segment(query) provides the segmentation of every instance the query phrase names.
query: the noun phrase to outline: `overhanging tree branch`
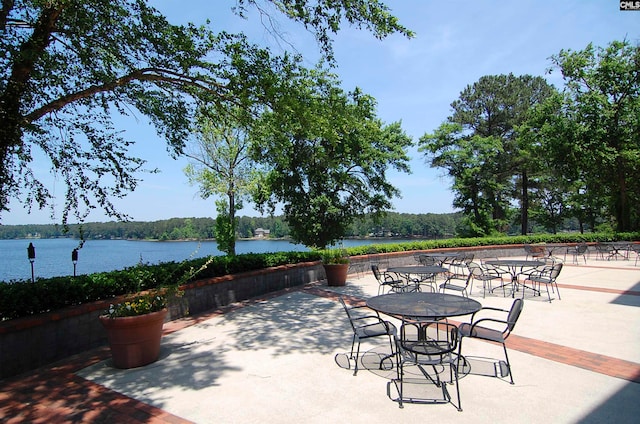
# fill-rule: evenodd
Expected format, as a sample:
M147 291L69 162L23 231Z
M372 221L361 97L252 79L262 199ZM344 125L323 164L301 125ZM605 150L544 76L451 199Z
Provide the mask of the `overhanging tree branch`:
M69 104L95 95L102 92L110 92L119 87L124 86L134 81L159 82L163 82L171 84L182 89L190 87L221 97L225 97L221 93L227 89L223 84L216 83L212 81L207 81L175 72L168 69L154 68L144 68L136 71L105 84L92 86L86 89L65 95L29 113L25 118L25 122L34 122L49 113L57 111ZM234 99L230 97L225 99L231 101Z

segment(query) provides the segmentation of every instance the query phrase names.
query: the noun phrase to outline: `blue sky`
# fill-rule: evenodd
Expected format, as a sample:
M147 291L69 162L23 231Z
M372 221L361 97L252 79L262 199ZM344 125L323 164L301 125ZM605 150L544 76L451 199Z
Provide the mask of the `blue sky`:
M450 105L464 88L485 75L507 74L543 76L558 88L563 85L558 71L546 74L551 64L549 58L564 49L582 50L590 43L605 47L610 41L626 39L640 44L640 12L619 11L619 0L525 0L510 2L499 0L473 1L387 0L394 14L417 35L411 40L397 35L378 41L368 32L345 28L335 38L334 48L338 66L335 71L343 82L344 90L351 90L356 86L377 99L379 117L386 123L401 121L405 132L415 140L437 128L451 113ZM187 161L170 159L163 142L141 116L117 120L129 139L136 140L135 152L148 161L148 168L160 168L161 174L145 175L135 192L116 202L121 211L137 221L150 221L178 217L214 217L214 199L202 200L197 193L197 187L189 186L183 171ZM392 200L397 213L445 213L453 211L449 179L443 176L443 170L430 168L414 148L410 153L412 174L389 173L391 182L401 190L402 198ZM230 8L236 1L184 0L157 0L152 3L174 23L190 21L201 23L209 17L213 30L220 28L235 32L244 31L253 42L270 46L274 52L280 51L284 43L277 43L264 29L257 15L253 13L246 22L232 15ZM317 47L303 27L292 25L282 18L279 22L288 41L307 58L310 68L319 56ZM33 210L29 216L18 203L13 203L11 212L2 214L2 224L51 223L50 212ZM105 221L109 219L98 211L93 211L87 221ZM250 204L240 214L259 216ZM59 185L57 192L62 196L65 190ZM45 168L47 162L34 164ZM56 182L51 178L50 185L55 188Z

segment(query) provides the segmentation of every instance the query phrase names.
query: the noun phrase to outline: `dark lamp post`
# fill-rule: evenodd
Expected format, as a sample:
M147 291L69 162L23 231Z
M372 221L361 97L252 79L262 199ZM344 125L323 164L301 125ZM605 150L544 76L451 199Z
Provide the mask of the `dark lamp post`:
M76 274L76 267L78 259L78 249L73 249L71 256L72 258L74 272L73 270L73 275L75 278Z
M30 262L31 266L31 273L32 283L35 281L34 276L34 262L36 257L35 248L32 243L30 243L27 249L28 254L28 258Z

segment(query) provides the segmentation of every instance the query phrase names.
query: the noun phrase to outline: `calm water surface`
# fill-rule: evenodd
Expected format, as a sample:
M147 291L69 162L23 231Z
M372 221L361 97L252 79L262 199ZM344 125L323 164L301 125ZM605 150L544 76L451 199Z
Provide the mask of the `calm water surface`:
M77 265L77 274L87 274L121 269L141 262L151 264L222 254L218 249L215 241L195 241L173 242L113 240L88 240L80 250ZM31 278L31 267L27 254L27 247L31 241L36 249L36 258L34 262L34 273L36 278L73 275L73 264L71 260L71 251L78 246L78 240L68 239L35 239L33 240L0 240L0 281L26 280ZM284 251L307 251L307 247L282 240L238 240L236 246L236 253L260 253ZM342 244L346 247L389 242L397 243L403 240L345 240Z

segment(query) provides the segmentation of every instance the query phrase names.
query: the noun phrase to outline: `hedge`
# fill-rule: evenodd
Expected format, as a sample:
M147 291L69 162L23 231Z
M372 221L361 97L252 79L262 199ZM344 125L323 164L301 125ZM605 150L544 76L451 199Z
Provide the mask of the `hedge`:
M218 256L181 262L169 262L156 265L141 265L116 271L85 275L39 279L32 283L30 280L7 283L0 283L0 320L5 320L53 311L70 306L115 297L161 286L172 283L189 269L198 269L209 261L208 266L190 279L204 279L288 264L320 260L321 256L319 252L281 252L258 254L244 254L233 256ZM350 256L358 256L370 254L447 248L521 244L546 242L551 243L569 243L632 240L640 240L640 233L592 233L586 234L564 233L552 235L544 235L448 239L366 245L346 248L346 254Z

